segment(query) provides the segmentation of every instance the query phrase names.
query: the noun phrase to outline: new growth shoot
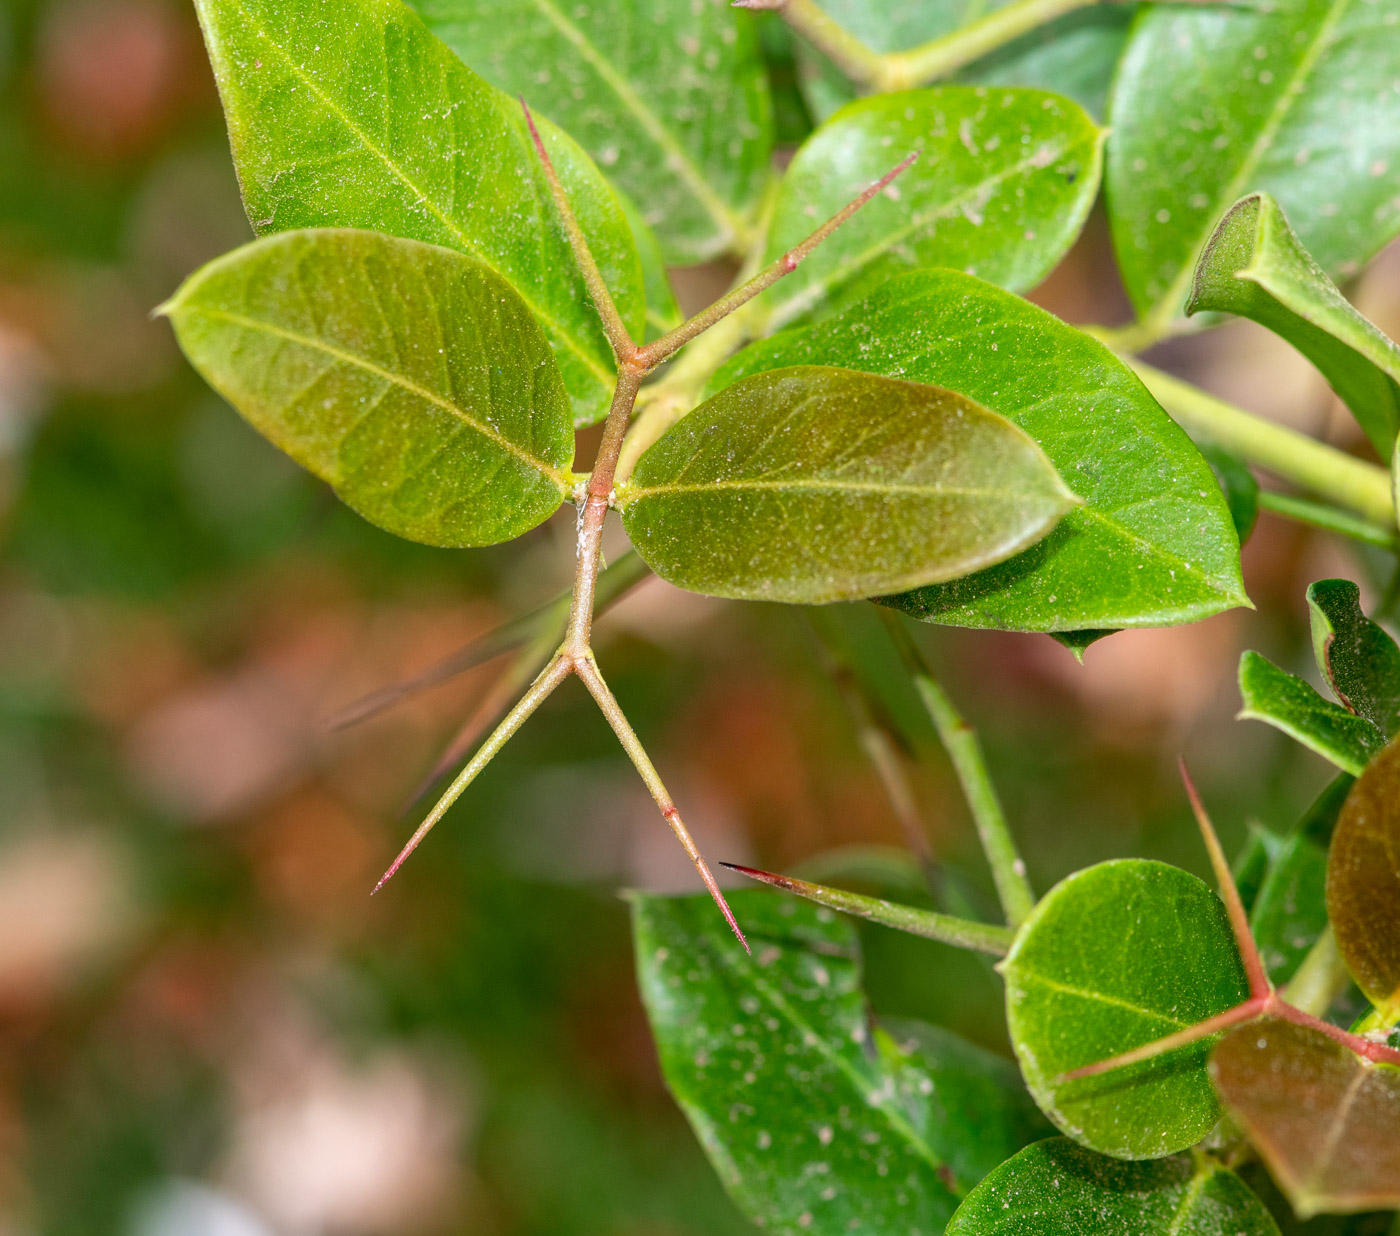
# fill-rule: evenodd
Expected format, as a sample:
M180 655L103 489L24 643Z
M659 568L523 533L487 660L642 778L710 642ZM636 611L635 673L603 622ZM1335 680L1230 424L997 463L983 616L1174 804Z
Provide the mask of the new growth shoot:
M1062 1082L1102 1073L1156 1057L1238 1025L1264 1018L1276 1018L1315 1030L1344 1045L1360 1057L1376 1063L1400 1065L1400 1050L1339 1028L1294 1006L1278 994L1272 985L1249 926L1247 914L1212 823L1182 760L1179 769L1206 847L1244 967L1250 991L1249 997L1238 1005L1204 1021L1120 1055L1068 1072L1058 1080Z
M545 177L591 299L599 315L617 365L615 388L594 466L574 498L580 506L577 530L577 565L563 638L526 690L445 791L375 887L382 888L444 814L525 721L568 677L577 676L593 697L740 943L749 946L723 895L650 758L599 671L591 644L592 623L597 609L602 533L613 493L619 455L639 391L646 376L684 346L788 274L828 236L914 161L918 152L909 155L806 238L740 286L654 342L640 346L632 338L613 301L524 99L521 104Z

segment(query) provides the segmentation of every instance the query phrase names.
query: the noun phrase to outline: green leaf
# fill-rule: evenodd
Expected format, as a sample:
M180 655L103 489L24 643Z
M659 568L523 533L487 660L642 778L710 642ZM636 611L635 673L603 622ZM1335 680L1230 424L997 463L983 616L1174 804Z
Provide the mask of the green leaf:
M1340 813L1329 853L1326 888L1327 911L1336 936L1338 948L1360 989L1393 1020L1400 1021L1400 740L1394 741L1373 760L1354 784Z
M1063 1074L1142 1046L1230 1009L1248 996L1247 982L1222 903L1200 879L1174 867L1143 860L1120 860L1097 865L1067 877L1041 901L1023 925L1001 969L1006 979L1008 1023L1013 1045L1034 1098L1056 1126L1075 1141L1116 1158L1159 1158L1198 1142L1218 1120L1219 1108L1205 1072L1208 1043L1200 1042L1136 1064L1065 1082Z
M1366 1063L1322 1032L1277 1020L1240 1027L1222 1039L1211 1056L1210 1073L1229 1111L1257 1147L1301 1219L1328 1212L1340 1213L1400 1208L1400 1069Z
M1210 1158L1179 1155L1149 1163L1126 1163L1093 1153L1059 1137L1029 1146L992 1173L966 1198L946 1230L946 1236L1227 1236L1278 1236L1278 1227L1259 1198L1232 1172Z
M799 603L819 603L867 596L958 576L1006 558L1044 536L1075 502L1037 445L1020 429L969 400L939 388L830 367L802 366L763 373L735 383L683 418L643 454L629 483L619 487L617 501L629 539L654 572L682 588L718 596Z
M1384 736L1368 721L1325 699L1305 681L1281 669L1257 652L1247 650L1240 659L1239 683L1243 704L1237 718L1260 720L1274 726L1352 775L1359 775L1367 763L1384 745Z
M641 262L646 304L646 342L657 338L680 325L683 319L677 303L657 237L644 220L639 209L629 196L619 190L617 195L626 216Z
M853 301L909 269L935 265L961 268L1016 291L1036 285L1074 242L1098 190L1103 133L1081 109L1063 98L1036 91L961 87L943 87L871 97L845 106L802 145L783 179L770 228L767 257L776 259L912 151L921 155L887 190L857 213L768 294L770 331L816 310Z
M1067 484L1085 502L1031 551L953 584L925 588L891 600L897 607L926 621L963 626L1032 631L1075 631L1184 623L1247 603L1239 573L1238 544L1225 502L1204 459L1124 364L1104 347L1035 306L972 277L947 270L927 270L899 277L834 319L752 345L733 359L712 381L711 390L753 373L788 365L827 364L945 386L1013 421L1038 442Z
M164 308L190 361L263 435L336 490L341 498L372 522L407 539L443 546L483 545L514 538L556 511L568 489L573 448L568 398L548 342L523 301L499 274L457 252L369 232L322 230L284 233L240 248L199 270Z
M1383 458L1389 458L1400 422L1400 347L1352 307L1302 245L1277 202L1266 192L1243 198L1228 210L1208 241L1195 272L1193 289L1185 309L1188 315L1204 310L1229 312L1253 319L1289 341L1318 368L1356 417Z
M1109 108L1108 202L1115 245L1127 291L1140 314L1163 322L1178 314L1189 290L1193 267L1221 215L1244 194L1265 190L1279 200L1310 254L1334 277L1353 273L1400 230L1400 93L1395 90L1394 38L1400 0L1285 0L1266 6L1144 6L1121 60Z
M1038 88L1067 96L1096 117L1102 117L1112 73L1126 40L1134 6L1100 5L1059 16L970 64L950 79L969 84ZM949 34L1016 1L1009 0L923 0L915 5L901 0L826 0L822 8L870 48L881 52L904 51ZM855 96L854 88L837 69L802 40L797 44L803 91L814 115L823 120Z
M1334 579L1315 582L1307 589L1313 644L1318 666L1340 702L1351 711L1371 722L1385 738L1393 737L1400 728L1400 648L1390 636L1361 612L1359 586L1348 580Z
M696 263L741 246L767 175L772 142L771 105L752 18L724 4L686 0L598 0L583 6L556 0L410 0L431 29L479 73L511 95L523 94L532 106L556 119L641 207L645 219L659 234L668 263Z
M982 1174L1037 1135L1042 1126L1011 1065L940 1030L902 1021L872 1033L861 994L859 957L854 929L830 911L762 892L738 892L730 901L754 948L750 959L735 943L707 898L634 897L633 914L639 981L667 1082L739 1208L770 1232L842 1236L851 1231L940 1232L961 1196Z
M612 354L572 256L517 102L474 75L398 0L320 0L310 8L300 0L196 0L220 91L249 218L258 234L313 227L364 228L456 249L488 265L512 284L547 331L580 424L604 414L616 376ZM541 132L619 310L634 333L641 335L645 304L639 259L618 200L586 155L556 127L541 121Z
M1260 490L1257 480L1245 461L1237 455L1207 441L1197 441L1197 447L1210 465L1225 497L1240 545L1246 544L1258 519Z

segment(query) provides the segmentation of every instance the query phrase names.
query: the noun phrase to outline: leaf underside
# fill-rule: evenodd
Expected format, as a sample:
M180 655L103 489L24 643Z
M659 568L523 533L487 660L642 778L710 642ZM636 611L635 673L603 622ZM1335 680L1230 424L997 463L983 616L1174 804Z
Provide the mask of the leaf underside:
M1386 631L1366 617L1360 607L1359 586L1348 580L1321 580L1309 586L1307 594L1314 651L1318 666L1336 697L1349 710L1371 722L1388 739L1400 729L1400 649Z
M733 384L680 420L642 456L630 481L619 489L618 502L629 537L649 567L672 583L696 592L755 600L818 603L857 598L958 576L1007 558L1045 535L1075 502L1037 445L1019 428L965 398L935 387L827 367L805 366L769 371Z
M236 250L196 272L164 308L190 361L264 436L334 488L342 499L372 522L404 538L440 546L477 546L508 540L537 525L558 508L566 492L573 449L569 402L548 342L519 295L496 273L457 252L369 232L316 230L282 233Z

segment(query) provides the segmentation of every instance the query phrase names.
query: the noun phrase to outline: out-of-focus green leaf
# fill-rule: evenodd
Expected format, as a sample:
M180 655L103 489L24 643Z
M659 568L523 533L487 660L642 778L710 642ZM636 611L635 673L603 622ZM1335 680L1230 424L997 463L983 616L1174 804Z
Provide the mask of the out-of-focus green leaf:
M653 572L690 591L747 599L815 603L863 597L959 576L1006 558L1044 536L1075 502L1042 451L1020 428L963 397L935 387L828 367L803 366L760 373L728 387L678 422L643 454L629 483L619 487L617 502L632 543Z
M1281 669L1257 652L1246 651L1239 662L1239 684L1243 706L1238 715L1239 719L1257 719L1274 726L1352 775L1359 775L1370 759L1384 747L1385 738L1372 723L1325 699L1305 681Z
M1359 588L1353 581L1334 579L1315 582L1307 590L1314 650L1318 666L1340 702L1351 711L1371 722L1387 739L1400 730L1400 649L1389 635L1361 612Z
M666 263L656 236L631 198L619 190L618 197L623 207L640 259L646 298L646 327L645 338L649 341L666 333L680 324L683 319L676 300L666 267Z
M1385 748L1359 777L1346 799L1333 834L1327 869L1326 903L1339 951L1361 990L1391 1019L1400 1022L1400 743L1399 739Z
M1240 544L1245 544L1252 533L1259 514L1259 484L1246 462L1240 457L1209 442L1197 442L1197 447L1210 465L1223 492Z
M517 102L476 76L398 0L322 0L310 8L299 0L198 0L197 7L220 89L249 218L258 234L310 227L359 227L456 249L492 267L515 287L547 332L580 423L597 419L605 412L616 376L612 354L573 258ZM642 335L645 304L640 262L622 208L591 160L563 132L542 121L540 130L619 310L634 334Z
M876 96L849 104L812 135L798 152L782 181L768 240L768 259L776 259L912 151L921 155L881 196L867 204L767 295L770 330L815 311L856 300L901 272L932 265L959 268L1016 291L1038 284L1074 241L1098 190L1103 132L1073 103L1041 91L946 87Z
M946 1236L1226 1236L1278 1236L1278 1227L1261 1201L1236 1175L1211 1159L1179 1155L1149 1163L1126 1163L1094 1153L1060 1137L1029 1146L989 1175L965 1200L946 1229Z
M1215 1124L1220 1111L1205 1071L1208 1043L1201 1042L1110 1072L1065 1081L1062 1075L1173 1034L1235 1006L1248 996L1247 982L1222 903L1201 880L1175 867L1144 860L1120 860L1097 865L1069 876L1045 896L1025 922L1001 968L1006 980L1008 1026L1021 1069L1038 1104L1062 1132L1089 1148L1121 1159L1159 1158L1196 1143Z
M1238 1027L1219 1043L1210 1057L1210 1074L1232 1117L1244 1128L1302 1219L1319 1213L1393 1209L1400 1206L1400 1069L1365 1063L1351 1051L1319 1031L1277 1020Z
M1266 190L1282 204L1307 249L1332 277L1353 273L1400 230L1400 93L1395 90L1394 40L1400 0L1286 0L1266 6L1149 5L1136 22L1122 58L1109 105L1108 203L1119 267L1138 313L1164 320L1179 312L1189 291L1193 267L1220 216L1244 194Z
M830 911L771 894L739 892L730 900L754 950L746 957L707 898L635 897L633 911L639 981L668 1083L738 1206L770 1232L840 1236L851 1231L940 1232L961 1197L981 1175L1038 1134L1041 1124L1010 1064L935 1028L899 1021L888 1032L871 1030L862 998L856 937L851 927Z
M1060 16L959 70L951 80L972 84L1037 88L1065 95L1096 117L1102 117L1112 72L1125 43L1135 5L1099 5ZM1015 1L1009 0L926 0L916 4L893 0L828 0L823 6L839 23L873 49L882 52L903 51L947 35ZM855 96L854 88L830 62L801 40L798 49L803 91L815 116L824 119Z
M741 245L767 173L772 140L771 108L752 17L713 0L601 0L582 6L555 0L409 0L427 23L467 64L511 95L519 94L562 125L639 205L647 222L657 232L669 263L694 263Z
M331 484L342 499L372 522L407 539L443 546L485 545L509 539L540 523L558 508L568 489L573 448L568 399L548 342L523 301L500 275L457 252L370 232L323 230L283 233L243 247L199 270L164 308L191 363L260 431L301 465Z
M1400 348L1352 306L1303 247L1277 202L1267 193L1255 193L1238 201L1223 217L1200 256L1186 310L1188 315L1204 310L1224 311L1251 318L1288 340L1315 365L1354 414L1383 458L1389 458L1400 420Z
M1239 572L1238 543L1226 504L1203 457L1118 358L1100 344L1025 301L957 271L927 270L900 276L842 314L802 331L795 330L748 347L714 377L712 390L751 374L789 365L826 364L945 386L1013 420L1041 445L1067 485L1084 502L1034 548L998 566L953 583L920 589L891 600L899 609L926 621L973 627L1068 632L1189 622L1247 602Z

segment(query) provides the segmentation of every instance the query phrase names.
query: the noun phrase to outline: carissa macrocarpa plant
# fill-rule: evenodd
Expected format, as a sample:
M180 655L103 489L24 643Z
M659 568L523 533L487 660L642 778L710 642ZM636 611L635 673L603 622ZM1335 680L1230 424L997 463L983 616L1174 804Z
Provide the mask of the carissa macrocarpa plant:
M768 49L786 46L803 96L779 96L795 154L775 159L775 94L754 16L710 0L197 0L255 241L195 273L163 308L192 364L258 429L382 529L452 549L512 541L573 503L578 551L572 588L418 677L350 707L346 723L483 660L509 654L509 664L432 772L456 775L384 878L388 878L516 730L570 676L589 689L696 867L710 897L633 897L638 975L667 1080L740 1209L772 1233L1270 1235L1289 1214L1374 1212L1339 1231L1360 1236L1400 1205L1400 651L1347 580L1319 580L1308 593L1318 672L1334 699L1254 652L1240 663L1241 715L1274 724L1339 770L1291 833L1256 832L1231 877L1203 810L1198 812L1222 896L1179 868L1129 857L1087 868L1036 896L973 730L927 667L914 623L1050 634L1077 654L1116 630L1188 623L1246 604L1239 551L1261 511L1331 529L1395 568L1397 516L1388 469L1232 406L1139 359L1154 343L1237 315L1291 342L1331 385L1382 462L1392 460L1400 418L1400 349L1338 289L1400 231L1400 0L1332 0L1124 5L1082 0L1015 0L984 11L941 0L765 0ZM742 868L798 897L747 889L726 900L594 659L593 617L650 571L696 593L802 605L928 881L932 910ZM853 930L836 910L999 958L1015 1065L935 1027L867 1015ZM939 870L906 777L912 714L941 740L966 795L1005 920L991 923ZM1136 318L1129 326L1072 328L1025 299L1079 236L1102 185L1119 270ZM665 270L725 255L739 268L729 293L682 321ZM915 702L892 719L865 661L875 646ZM590 471L575 473L575 430L603 423ZM633 547L604 568L600 547L612 511ZM879 602L860 640L834 600ZM1352 981L1366 1004L1350 1028L1339 1023Z

